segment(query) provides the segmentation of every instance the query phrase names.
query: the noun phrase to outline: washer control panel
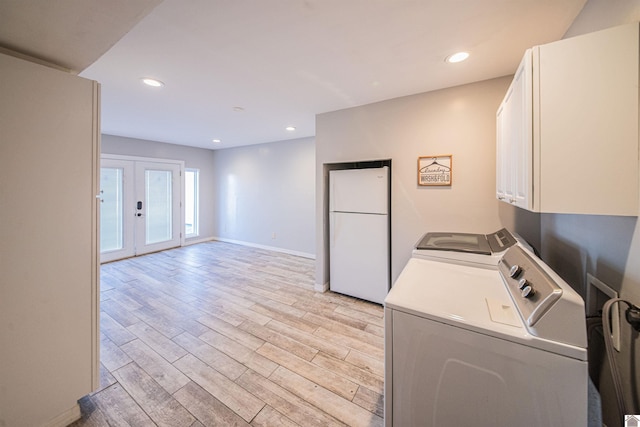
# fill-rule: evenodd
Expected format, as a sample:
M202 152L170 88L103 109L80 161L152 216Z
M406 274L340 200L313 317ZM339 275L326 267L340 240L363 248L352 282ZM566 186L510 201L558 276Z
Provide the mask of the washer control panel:
M497 266L518 309L527 325L531 327L535 325L562 295L563 290L547 273L534 258L518 246L513 246L507 250Z

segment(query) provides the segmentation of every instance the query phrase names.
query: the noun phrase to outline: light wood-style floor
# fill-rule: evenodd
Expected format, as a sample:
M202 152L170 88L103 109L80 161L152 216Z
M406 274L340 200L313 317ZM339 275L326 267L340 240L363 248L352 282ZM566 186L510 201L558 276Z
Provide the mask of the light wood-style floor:
M84 417L73 426L296 426L378 426L383 424L383 310L381 306L337 294L313 292L314 261L285 254L220 242L210 242L106 264L101 267L101 388L80 401Z

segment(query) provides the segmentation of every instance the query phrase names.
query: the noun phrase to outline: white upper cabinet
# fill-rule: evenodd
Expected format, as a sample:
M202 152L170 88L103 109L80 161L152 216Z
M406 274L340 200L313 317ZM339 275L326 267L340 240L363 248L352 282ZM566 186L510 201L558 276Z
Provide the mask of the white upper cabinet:
M528 49L519 66L505 97L498 110L497 115L497 193L498 199L526 209L531 209L532 126L532 60L531 50Z
M497 113L497 197L506 202L536 212L638 216L639 203L638 123L639 115L639 24L635 23L539 46L528 50Z

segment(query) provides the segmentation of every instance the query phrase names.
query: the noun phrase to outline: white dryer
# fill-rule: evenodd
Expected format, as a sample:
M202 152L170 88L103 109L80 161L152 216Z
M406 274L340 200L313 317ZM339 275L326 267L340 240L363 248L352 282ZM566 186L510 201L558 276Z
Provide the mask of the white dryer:
M532 253L517 244L505 251L496 269L414 258L410 259L385 300L385 425L401 427L418 426L433 427L466 426L504 427L517 425L536 426L586 426L588 377L584 304L579 295Z

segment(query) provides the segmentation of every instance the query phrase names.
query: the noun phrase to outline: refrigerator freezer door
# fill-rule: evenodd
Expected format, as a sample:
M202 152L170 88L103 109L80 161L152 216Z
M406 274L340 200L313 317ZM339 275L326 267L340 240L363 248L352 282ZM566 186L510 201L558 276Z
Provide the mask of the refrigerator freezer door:
M332 212L330 218L330 290L336 292L360 298L382 304L389 290L389 250L388 219L387 215L363 214Z
M330 211L343 212L354 212L388 214L388 189L389 183L387 166L380 168L336 170L330 172Z

